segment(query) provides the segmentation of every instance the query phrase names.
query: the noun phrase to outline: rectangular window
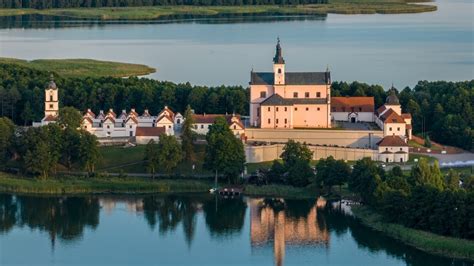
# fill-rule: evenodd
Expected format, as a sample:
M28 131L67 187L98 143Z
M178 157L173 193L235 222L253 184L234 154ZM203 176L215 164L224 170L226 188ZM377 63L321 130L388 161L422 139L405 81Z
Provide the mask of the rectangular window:
M287 111L287 107L285 107L284 109L285 113Z
M389 127L389 131L392 131L392 127Z
M287 119L285 117L284 121L286 125L287 123Z
M306 111L309 111L309 109L310 108L306 107Z
M279 123L279 119L276 119L276 123L278 124Z
M53 101L53 95L50 95L50 101Z
M205 128L204 127L204 125L201 125L201 129Z
M272 108L268 107L268 111L272 110L270 109Z
M295 107L294 110L297 111L298 109L299 108Z
M298 98L298 92L294 92L293 95L294 98Z
M320 111L320 108L318 106L317 111Z
M268 124L270 124L271 123L271 119L268 119Z
M53 104L50 104L49 107L51 109L53 109Z
M317 92L316 95L317 98L320 98L321 97L321 93L319 92Z
M400 131L400 127L399 128L398 126L397 131Z
M261 91L260 94L261 99L262 98L266 98L266 91Z
M279 110L278 106L277 108L276 106L276 112L280 111Z
M309 92L305 92L305 98L309 98Z

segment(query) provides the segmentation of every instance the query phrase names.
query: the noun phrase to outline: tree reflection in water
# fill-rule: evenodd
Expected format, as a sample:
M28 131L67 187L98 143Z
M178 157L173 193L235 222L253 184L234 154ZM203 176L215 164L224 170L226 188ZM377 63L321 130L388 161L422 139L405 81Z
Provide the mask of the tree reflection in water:
M2 231L6 231L11 230L14 224L20 227L26 226L32 229L48 232L53 248L57 238L64 241L68 241L81 238L85 227L95 229L99 223L99 218L100 206L97 198L89 197L67 197L63 198L59 197L33 197L21 196L1 195L0 199L1 213L0 227Z

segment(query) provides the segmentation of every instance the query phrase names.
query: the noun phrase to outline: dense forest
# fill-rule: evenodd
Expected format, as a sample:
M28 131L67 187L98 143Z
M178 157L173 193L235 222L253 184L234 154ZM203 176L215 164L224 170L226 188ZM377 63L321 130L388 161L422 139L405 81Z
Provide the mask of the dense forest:
M320 4L327 3L327 0L0 0L0 8L33 8L37 9L60 8L78 8L111 7L129 7L152 6L186 5L195 6L231 6L254 5L288 5L311 4Z
M238 113L244 115L248 115L249 97L248 90L240 86L221 86L217 87L193 86L188 83L181 84L144 78L70 78L56 77L56 82L59 88L61 106L71 106L81 110L91 108L95 112L112 108L117 111L124 109L136 108L139 113L148 108L152 114L156 114L166 104L175 111L183 112L188 104L198 113ZM413 118L414 133L418 135L425 134L433 140L443 144L456 146L469 150L474 150L474 109L474 80L459 82L449 82L441 81L433 82L421 81L412 89L407 87L398 92L403 110L412 114ZM44 89L49 80L49 73L15 65L0 64L0 115L11 118L17 125L26 125L34 121L38 121L43 117L44 99ZM333 82L332 87L332 96L374 96L376 108L382 105L385 101L387 94L383 87L357 82L348 83L344 82Z
M176 112L184 112L188 104L198 113L236 113L245 115L248 111L248 94L242 86L223 86L215 87L193 86L188 83L182 84L143 78L131 78L127 79L106 77L107 78L63 78L55 76L55 81L59 89L60 106L71 106L84 111L89 107L95 112L112 108L117 112L126 109L135 108L141 114L145 109L149 109L150 113L156 115L166 105ZM48 73L14 65L0 65L0 115L10 117L17 125L29 124L33 121L39 121L44 115L44 91L50 79Z

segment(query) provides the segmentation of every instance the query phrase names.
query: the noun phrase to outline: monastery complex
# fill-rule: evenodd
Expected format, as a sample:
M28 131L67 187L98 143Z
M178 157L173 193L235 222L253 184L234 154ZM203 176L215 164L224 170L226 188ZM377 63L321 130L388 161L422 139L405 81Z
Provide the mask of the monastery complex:
M250 117L242 117L237 114L193 114L193 127L196 134L205 135L218 116L224 117L235 136L246 143L247 162L268 161L279 158L284 143L291 139L307 143L312 151L314 159L324 158L333 155L336 159L355 160L366 157L385 162L407 162L409 153L407 141L412 138L412 121L410 114L402 113L399 101L392 87L384 105L375 110L374 97L331 97L331 73L327 70L323 72L289 72L286 68L280 41L278 41L273 62L273 72L250 72ZM152 114L147 110L143 110L140 115L134 108L116 113L112 108L105 112L100 109L96 115L90 108L84 112L81 127L92 134L96 135L101 143L110 143L123 141L146 145L151 139L157 141L161 134L176 135L179 139L184 116L164 105L162 111L157 114ZM52 78L45 92L45 101L44 118L33 126L40 126L56 121L59 111L58 88Z

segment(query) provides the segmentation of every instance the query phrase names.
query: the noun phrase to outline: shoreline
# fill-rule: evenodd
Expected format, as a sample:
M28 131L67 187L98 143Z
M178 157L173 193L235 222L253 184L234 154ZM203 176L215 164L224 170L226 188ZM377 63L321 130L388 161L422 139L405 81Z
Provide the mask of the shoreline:
M95 177L91 178L79 177L61 177L42 180L30 177L20 177L4 173L0 173L0 193L11 193L27 195L42 195L46 196L61 195L86 195L90 194L97 195L129 195L191 193L209 193L209 189L213 186L213 182L206 179L202 179L198 180L189 178L185 179L161 178L153 179L138 177ZM301 199L316 198L317 194L315 190L311 188L298 188L282 185L270 185L264 186L246 185L243 194L244 196L259 197L276 197L296 199Z
M326 4L314 4L291 6L265 5L231 6L155 6L133 7L107 7L93 8L37 9L6 9L0 10L0 17L27 15L42 15L63 17L81 19L93 19L101 21L110 21L114 20L129 21L154 21L165 20L177 16L195 16L201 18L211 18L223 16L233 16L257 15L273 14L277 16L290 15L316 15L339 14L351 15L360 14L399 14L433 12L437 10L437 6L428 4L432 2L424 1L408 1L400 0L385 2L387 1L375 0L368 1L360 0L334 0Z
M354 215L363 225L382 233L389 237L393 238L400 241L404 244L434 255L438 255L458 259L464 259L474 261L474 242L467 239L456 238L443 236L420 230L409 228L399 224L389 223L383 222L381 216L367 207L363 206L357 206L351 208Z

